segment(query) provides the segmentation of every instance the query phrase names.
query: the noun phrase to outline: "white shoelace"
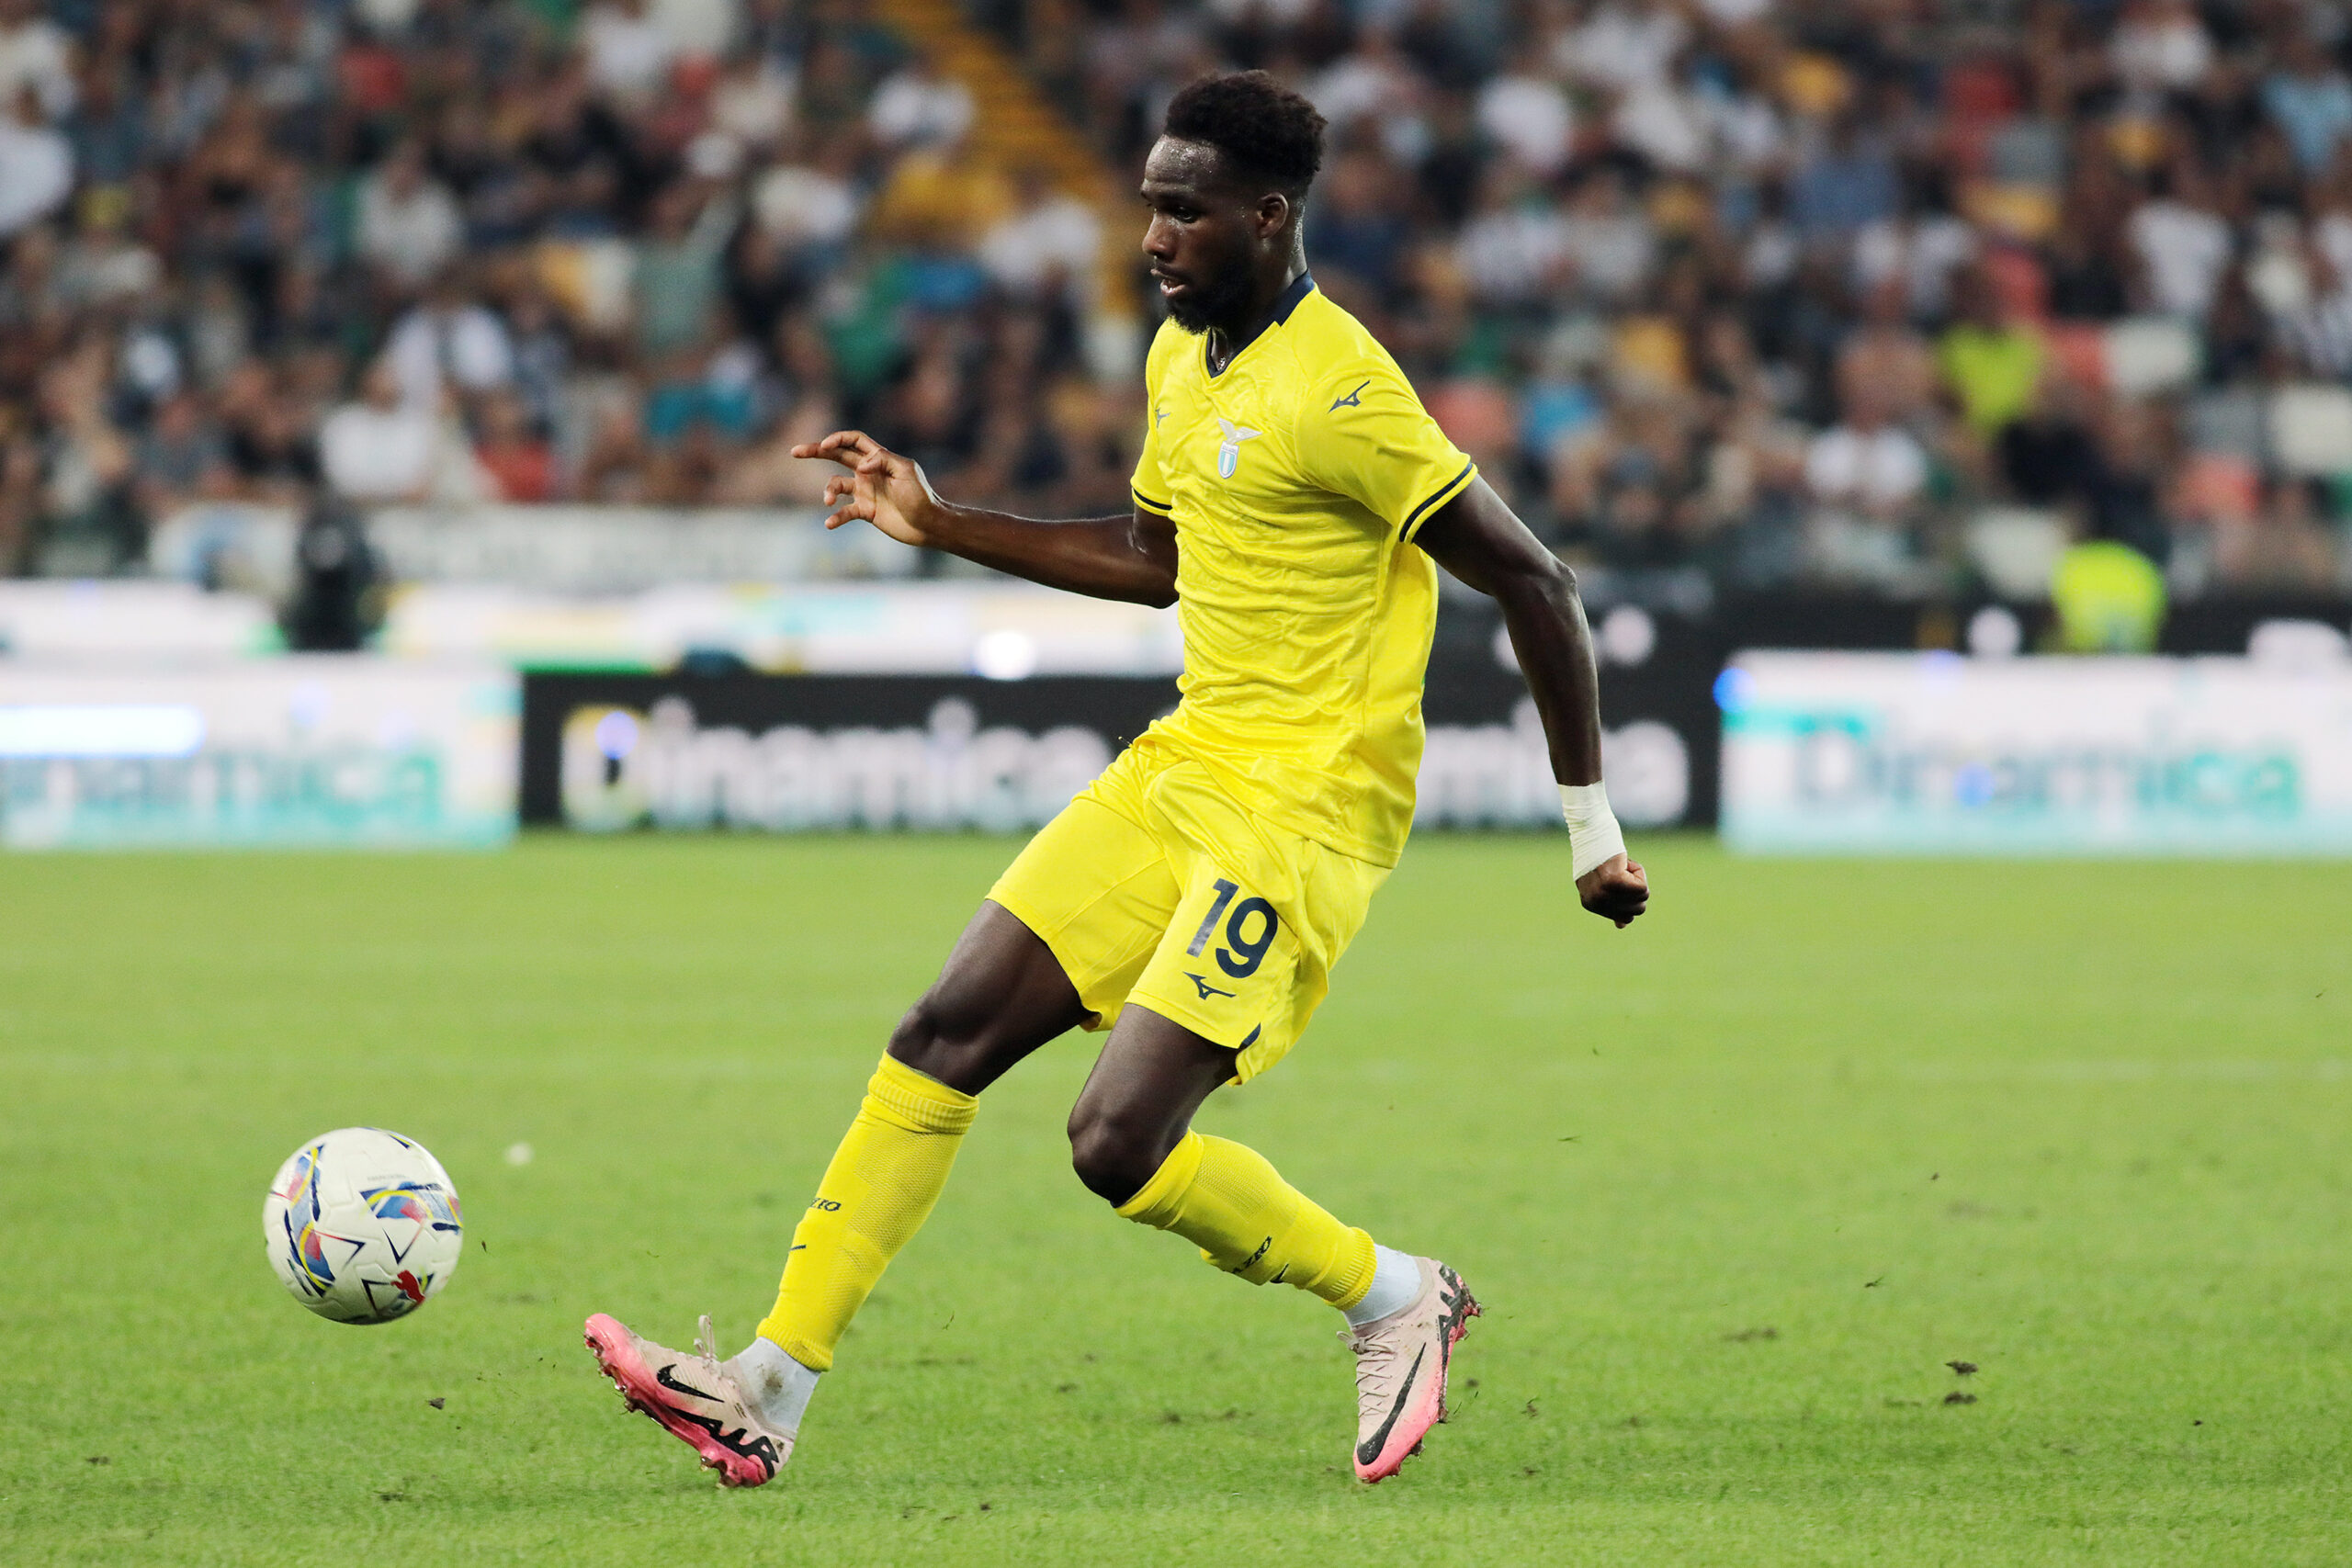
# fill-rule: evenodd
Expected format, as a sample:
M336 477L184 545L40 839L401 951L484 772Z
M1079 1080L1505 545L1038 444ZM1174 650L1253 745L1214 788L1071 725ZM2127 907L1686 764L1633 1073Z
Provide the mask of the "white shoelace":
M1361 1412L1365 1399L1377 1401L1376 1408L1384 1409L1400 1393L1404 1348L1399 1337L1370 1330L1340 1330L1340 1337L1357 1357L1356 1380Z

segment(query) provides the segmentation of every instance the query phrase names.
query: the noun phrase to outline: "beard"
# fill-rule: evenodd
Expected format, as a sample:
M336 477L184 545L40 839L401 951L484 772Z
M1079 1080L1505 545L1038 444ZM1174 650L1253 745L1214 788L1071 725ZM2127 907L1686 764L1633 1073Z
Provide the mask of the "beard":
M1231 264L1213 277L1194 278L1183 299L1165 300L1170 318L1183 331L1197 336L1213 328L1239 329L1251 299L1252 281L1248 266Z

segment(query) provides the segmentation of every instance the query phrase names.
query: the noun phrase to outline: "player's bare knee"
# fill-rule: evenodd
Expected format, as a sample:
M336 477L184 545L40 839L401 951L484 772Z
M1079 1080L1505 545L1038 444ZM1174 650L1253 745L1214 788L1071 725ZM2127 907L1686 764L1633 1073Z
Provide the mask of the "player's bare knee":
M947 1086L971 1092L967 1085L980 1078L991 1043L991 1032L984 1022L961 1019L942 1006L935 991L927 993L907 1011L893 1032L888 1052L897 1061Z
M1168 1154L1164 1140L1110 1111L1097 1110L1082 1100L1072 1111L1068 1128L1073 1167L1083 1186L1114 1206L1125 1204L1152 1179Z
M1126 1203L1148 1181L1157 1163L1136 1156L1132 1145L1123 1139L1114 1127L1095 1125L1073 1133L1071 1141L1072 1165L1082 1185L1115 1207Z

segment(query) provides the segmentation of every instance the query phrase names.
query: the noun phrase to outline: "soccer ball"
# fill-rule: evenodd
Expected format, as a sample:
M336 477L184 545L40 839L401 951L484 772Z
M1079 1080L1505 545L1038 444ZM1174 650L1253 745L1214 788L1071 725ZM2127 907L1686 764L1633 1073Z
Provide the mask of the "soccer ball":
M264 1205L266 1245L272 1266L289 1293L314 1314L341 1323L377 1324L405 1316L440 1290L458 1261L462 1247L462 1213L455 1187L436 1159L418 1143L379 1128L345 1128L311 1139L281 1166Z

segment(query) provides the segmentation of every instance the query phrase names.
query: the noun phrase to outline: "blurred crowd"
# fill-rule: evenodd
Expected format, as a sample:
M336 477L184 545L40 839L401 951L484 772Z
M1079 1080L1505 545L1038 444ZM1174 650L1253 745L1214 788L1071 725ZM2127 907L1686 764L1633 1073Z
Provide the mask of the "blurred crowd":
M2340 593L2352 577L2352 20L2336 6L2275 0L968 0L964 14L1126 186L1175 88L1215 68L1261 65L1313 98L1333 128L1307 230L1316 277L1391 345L1451 434L1564 556L1639 579L1764 588L1797 581L1925 593L1976 578L2029 587L2070 542L2106 540L2153 562L2176 592ZM0 0L0 570L79 575L133 567L157 521L208 499L761 505L816 501L823 475L787 449L839 423L857 423L922 459L944 491L1057 515L1121 511L1141 419L1138 216L1063 189L1047 167L990 153L986 101L882 0Z
M815 502L823 476L787 449L846 422L865 423L924 457L944 481L1062 511L1123 508L1137 391L1086 359L1100 220L1035 169L984 166L968 153L974 98L860 0L603 0L581 8L558 0L0 0L0 569L82 575L133 566L157 522L204 500L630 503L677 506Z

